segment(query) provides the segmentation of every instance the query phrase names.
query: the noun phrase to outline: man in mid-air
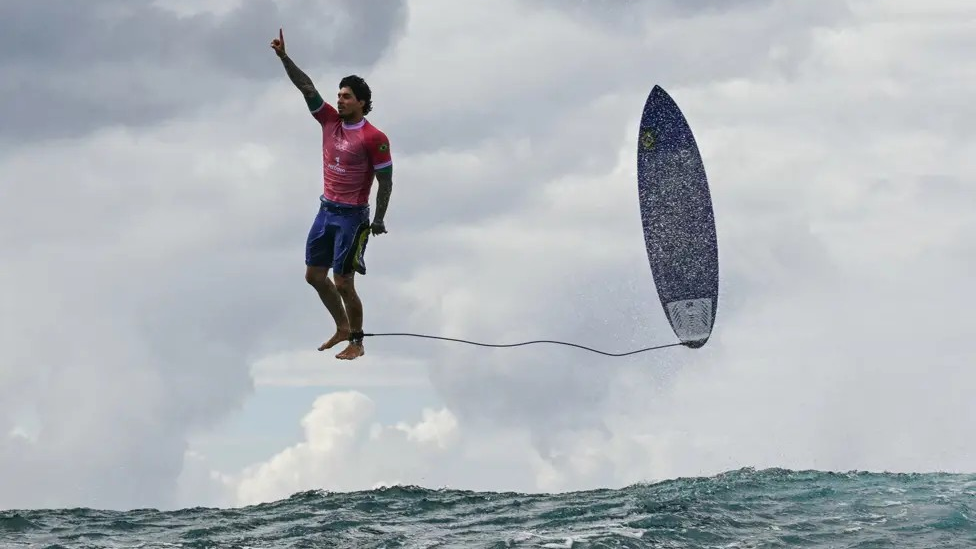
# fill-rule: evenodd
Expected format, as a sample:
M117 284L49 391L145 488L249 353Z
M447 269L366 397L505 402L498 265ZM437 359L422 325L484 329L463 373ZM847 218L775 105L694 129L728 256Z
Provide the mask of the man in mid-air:
M354 273L365 274L364 254L370 231L374 236L386 232L384 220L392 190L392 160L388 137L363 117L371 111L371 90L363 79L353 74L340 80L336 108L325 102L307 75L299 69L286 53L282 29L270 45L282 62L288 76L303 95L311 114L321 124L322 134L324 184L318 211L308 234L306 245L306 281L314 287L336 324L336 333L319 347L320 351L331 348L344 340L349 345L335 357L341 359L354 359L364 354L363 335L363 307L354 285ZM375 216L370 223L369 197L374 176L379 183ZM329 279L328 272L331 267L334 274L334 283Z

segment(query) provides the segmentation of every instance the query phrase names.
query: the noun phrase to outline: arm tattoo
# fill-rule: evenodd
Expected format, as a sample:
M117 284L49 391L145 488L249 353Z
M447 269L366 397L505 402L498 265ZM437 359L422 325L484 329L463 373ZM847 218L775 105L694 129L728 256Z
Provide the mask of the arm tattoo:
M289 77L296 87L307 97L311 97L316 91L313 83L309 77L286 55L281 60Z
M376 173L379 186L377 196L377 206L374 220L383 220L386 213L392 191L392 169L388 169Z

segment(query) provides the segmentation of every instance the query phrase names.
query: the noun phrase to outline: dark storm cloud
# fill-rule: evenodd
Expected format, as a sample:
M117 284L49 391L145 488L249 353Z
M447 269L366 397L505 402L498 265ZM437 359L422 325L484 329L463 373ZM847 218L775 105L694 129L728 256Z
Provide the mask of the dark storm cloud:
M82 3L53 0L18 0L0 3L0 47L6 53L0 62L0 90L8 99L0 104L0 141L19 141L76 135L109 125L143 125L156 123L187 109L200 108L240 94L250 85L283 75L268 45L280 26L285 28L286 45L293 46L306 69L319 65L360 68L375 63L395 40L404 23L407 9L405 3L352 0L340 2L301 1L278 4L268 0L249 0L224 16L205 14L183 17L155 6L150 1L94 0Z

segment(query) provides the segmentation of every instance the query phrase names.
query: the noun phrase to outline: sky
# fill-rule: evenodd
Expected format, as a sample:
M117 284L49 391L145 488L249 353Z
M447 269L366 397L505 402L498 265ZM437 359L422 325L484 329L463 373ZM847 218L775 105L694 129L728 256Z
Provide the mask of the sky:
M976 417L971 274L976 268L976 104L976 7L962 0L681 1L497 0L487 2L356 0L90 0L3 0L0 4L0 288L0 508L230 507L273 501L303 490L362 490L396 483L475 490L550 492L611 487L746 467L915 472L976 470L972 417ZM616 358L551 344L497 349L406 337L368 337L365 357L349 363L315 350L334 327L304 276L304 242L321 194L321 132L269 45L282 27L290 55L329 99L343 75L360 74L374 90L370 121L390 136L395 184L384 234L371 238L358 288L365 306L365 331L431 334L494 343L555 339L617 352L674 342L648 268L637 203L635 150L640 109L652 86L662 85L682 107L702 152L716 216L721 281L716 330L704 349L673 348Z

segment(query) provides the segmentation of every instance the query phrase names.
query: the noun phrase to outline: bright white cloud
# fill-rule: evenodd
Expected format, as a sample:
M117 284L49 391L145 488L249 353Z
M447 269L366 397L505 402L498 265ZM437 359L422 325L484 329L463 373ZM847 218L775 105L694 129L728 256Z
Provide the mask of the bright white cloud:
M236 503L244 505L283 498L301 490L316 489L342 491L387 484L424 483L417 477L427 469L420 464L431 454L450 450L456 436L457 423L449 411L424 410L424 419L415 424L401 422L394 426L384 426L374 421L375 403L362 393L351 391L324 395L316 400L311 411L302 419L304 438L301 442L283 450L265 462L246 468L235 481Z

